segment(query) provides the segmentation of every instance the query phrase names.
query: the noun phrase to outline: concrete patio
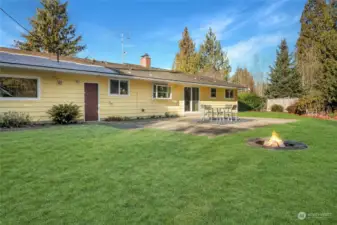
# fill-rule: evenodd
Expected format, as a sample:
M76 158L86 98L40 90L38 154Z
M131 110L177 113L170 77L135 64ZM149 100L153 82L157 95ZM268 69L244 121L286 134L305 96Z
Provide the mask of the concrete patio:
M194 135L214 137L220 135L248 130L269 125L278 124L283 124L287 123L296 122L296 119L285 119L263 118L258 118L242 117L237 121L226 121L225 123L221 124L216 123L216 121L201 121L200 116L190 116L186 117L174 118L167 119L141 120L133 121L111 122L102 122L103 124L111 126L120 129L138 129L149 128L158 129L181 132Z

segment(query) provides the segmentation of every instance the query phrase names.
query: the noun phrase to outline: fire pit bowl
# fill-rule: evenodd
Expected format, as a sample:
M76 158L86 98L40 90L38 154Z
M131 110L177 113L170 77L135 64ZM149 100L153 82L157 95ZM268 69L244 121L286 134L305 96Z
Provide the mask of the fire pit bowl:
M273 131L272 134L273 135L269 138L256 138L248 140L248 144L252 146L261 147L268 149L277 150L296 150L305 149L309 147L303 143L295 141L291 141L289 140L283 141L280 137L280 136L277 132Z
M269 138L253 138L248 140L248 145L255 147L261 147L266 149L275 150L301 150L306 149L309 147L305 144L300 142L289 140L287 140L283 141L284 146L280 147L276 147L268 146L265 145L265 142L267 142L271 139Z

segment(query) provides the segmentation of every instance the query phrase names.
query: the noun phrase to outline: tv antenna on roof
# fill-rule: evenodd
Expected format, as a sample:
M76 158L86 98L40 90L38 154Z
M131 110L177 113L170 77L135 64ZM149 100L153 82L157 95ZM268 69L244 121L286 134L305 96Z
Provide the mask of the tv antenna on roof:
M124 49L124 43L125 41L130 39L129 35L125 35L124 33L121 33L121 40L122 54L122 64L124 64L124 58L127 53Z

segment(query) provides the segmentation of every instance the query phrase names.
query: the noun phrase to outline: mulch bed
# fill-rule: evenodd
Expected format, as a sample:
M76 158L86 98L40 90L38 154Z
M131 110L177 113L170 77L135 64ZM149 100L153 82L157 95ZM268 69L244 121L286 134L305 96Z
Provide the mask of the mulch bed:
M331 117L328 115L302 115L305 117L314 118L324 120L337 120L337 116L333 117Z
M42 124L35 124L29 125L22 127L3 128L0 128L0 132L9 132L20 131L31 130L35 130L45 128L58 127L67 126L82 125L85 123L83 122L84 123L68 124L69 125L61 124L54 124L48 123Z

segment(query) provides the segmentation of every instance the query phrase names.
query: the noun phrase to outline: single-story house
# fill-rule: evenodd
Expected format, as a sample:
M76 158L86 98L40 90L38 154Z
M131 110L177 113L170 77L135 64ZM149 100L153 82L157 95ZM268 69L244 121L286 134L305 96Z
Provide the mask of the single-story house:
M56 104L72 102L80 106L85 121L98 121L110 116L133 117L143 117L155 115L163 115L167 112L182 116L200 112L203 104L215 106L223 106L227 104L237 104L237 89L242 86L204 76L189 75L173 71L151 67L151 58L146 54L141 57L140 65L128 64L119 64L80 58L68 57L59 57L53 54L32 52L0 47L0 113L9 111L26 112L36 121L46 121L50 120L46 111Z

